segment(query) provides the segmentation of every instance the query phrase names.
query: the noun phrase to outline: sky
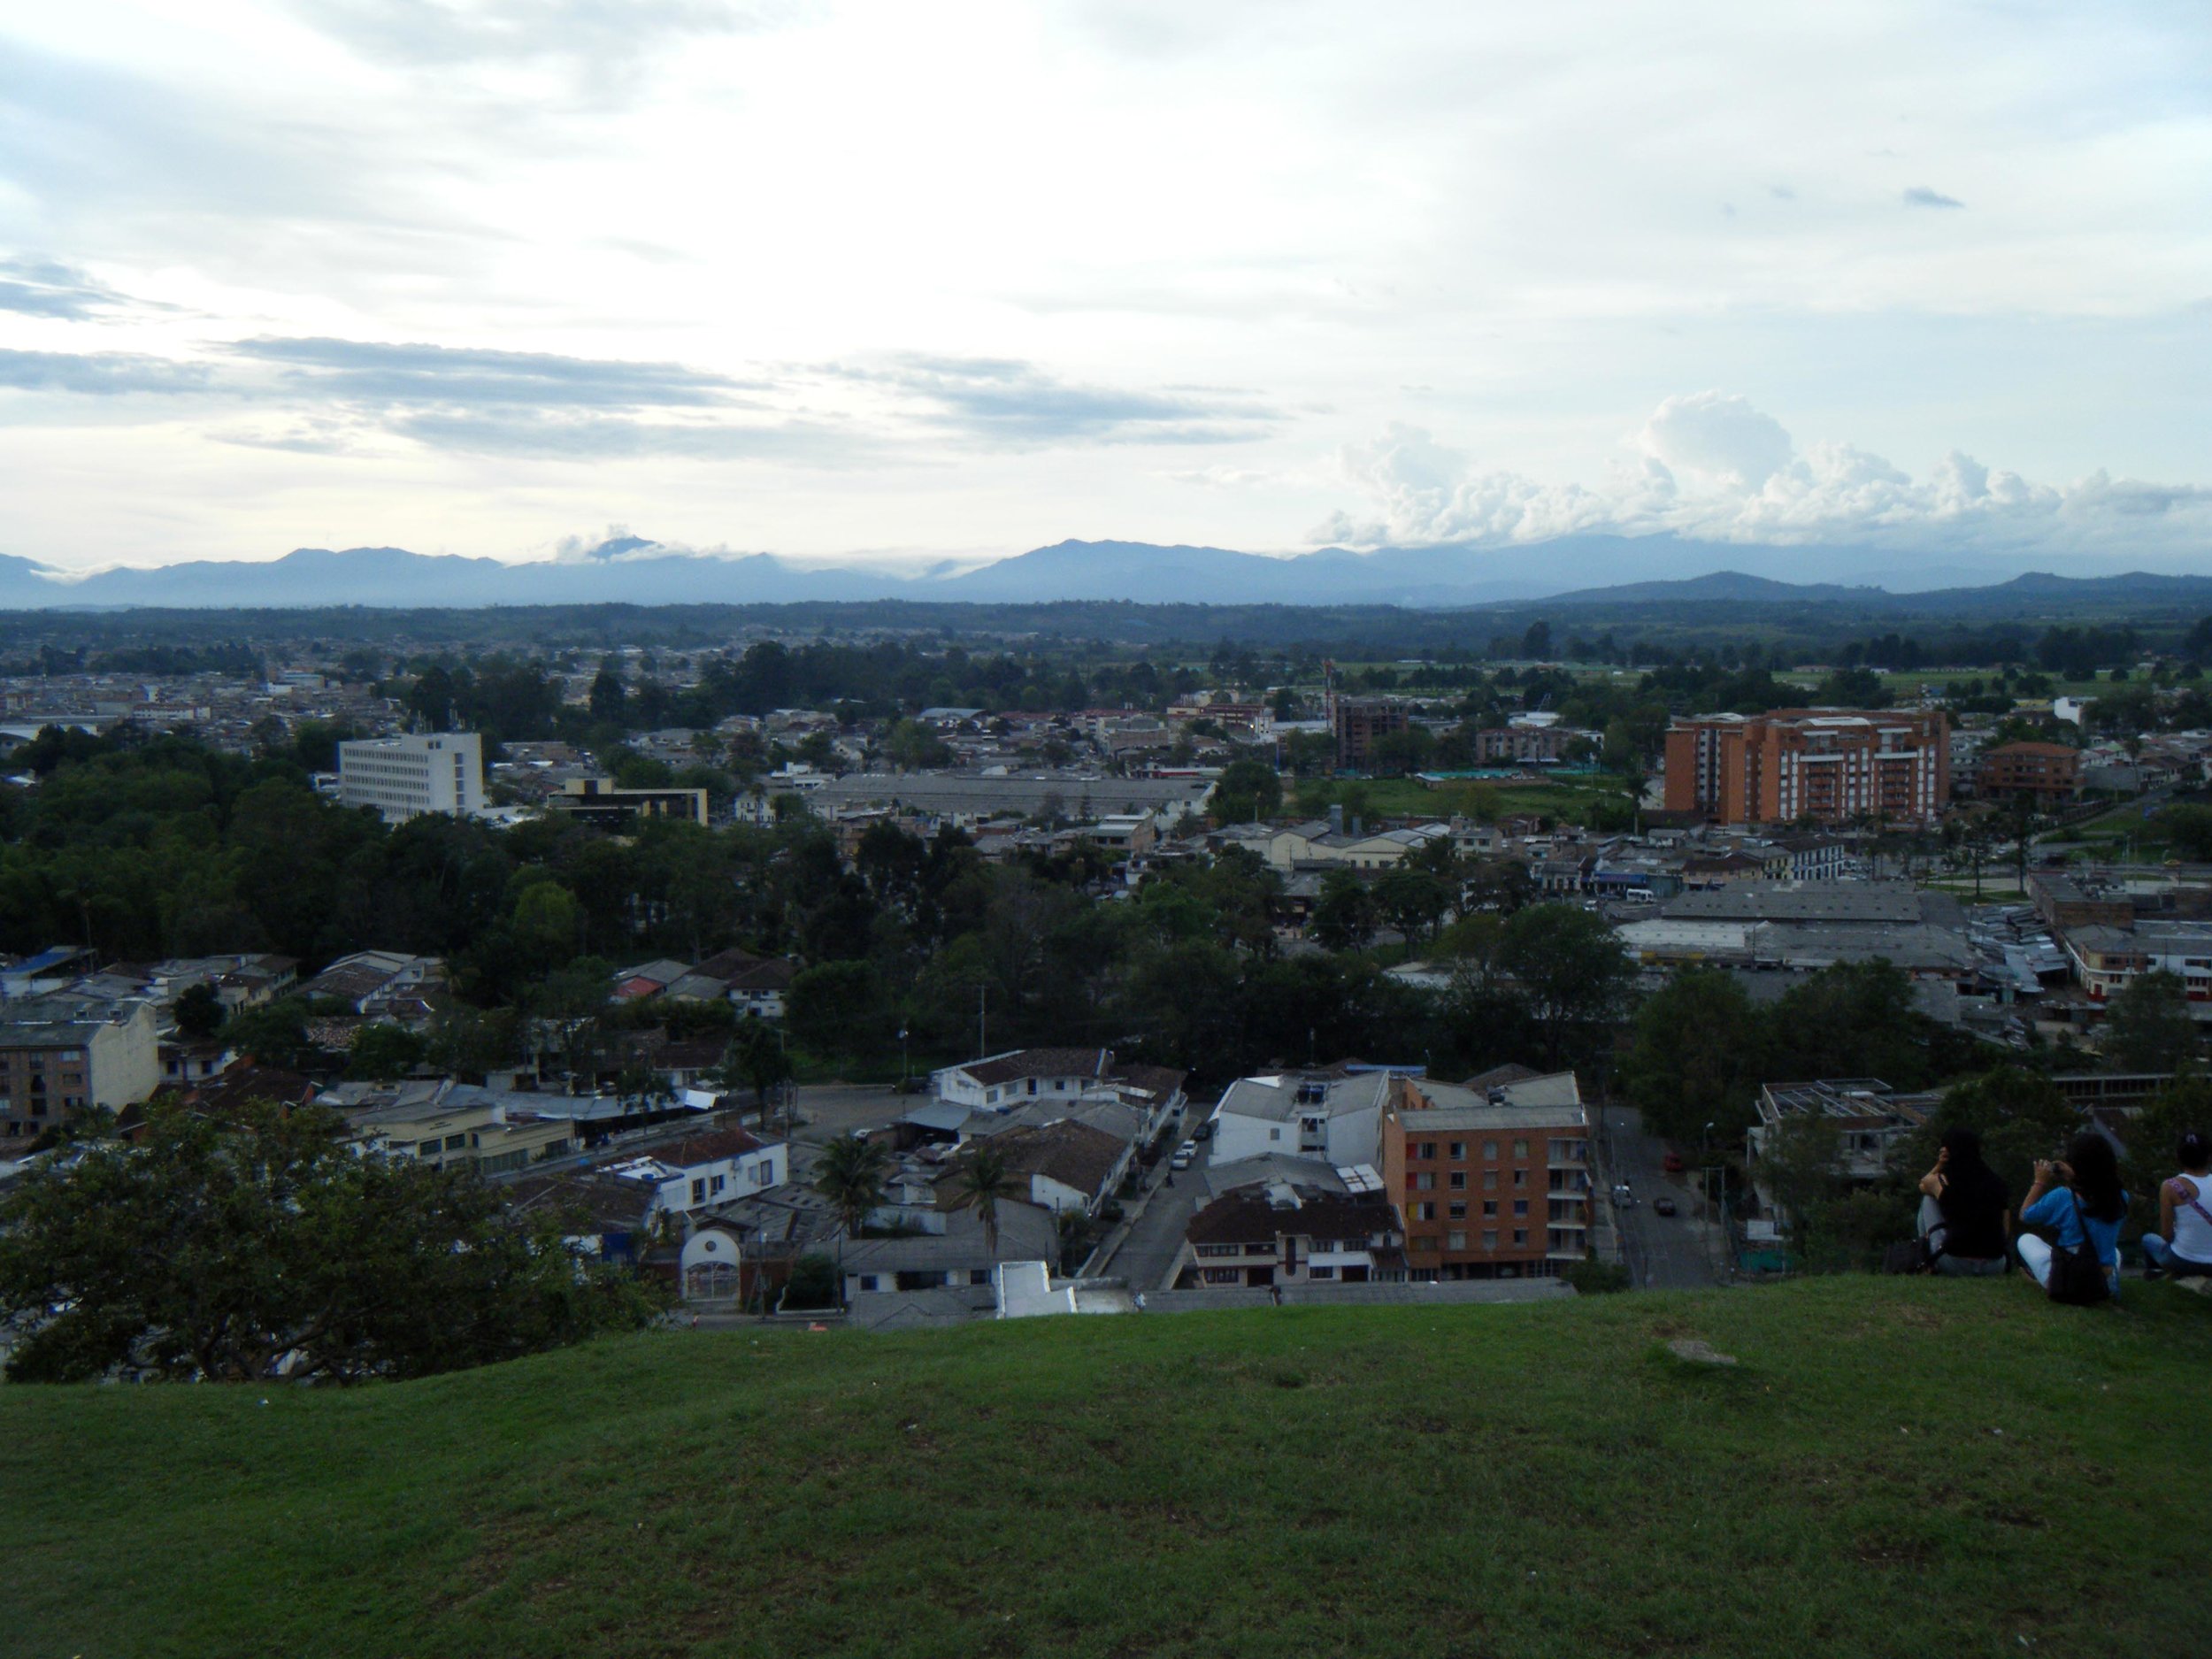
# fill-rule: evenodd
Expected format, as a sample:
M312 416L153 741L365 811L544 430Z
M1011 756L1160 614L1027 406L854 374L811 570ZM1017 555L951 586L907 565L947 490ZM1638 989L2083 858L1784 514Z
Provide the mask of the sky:
M1260 551L1465 541L1488 558L1584 530L1864 549L1871 565L1962 557L2038 568L2212 570L2212 34L2201 3L1501 5L1245 4L726 4L718 0L76 0L0 10L0 551L73 571L368 544L519 559L572 557L618 526L677 546L885 564L998 557L1070 537L1208 543Z

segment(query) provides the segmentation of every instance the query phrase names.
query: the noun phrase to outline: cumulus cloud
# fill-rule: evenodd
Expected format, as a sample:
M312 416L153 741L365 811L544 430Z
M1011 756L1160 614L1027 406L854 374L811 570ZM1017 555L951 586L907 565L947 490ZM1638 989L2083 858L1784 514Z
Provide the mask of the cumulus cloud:
M1965 205L1962 201L1925 186L1914 186L1907 188L1902 194L1902 204L1909 207L1943 209L1960 209Z
M1311 541L1366 547L1458 542L1498 546L1535 542L1584 531L1637 536L1663 533L1719 542L2093 552L2142 545L2199 546L2212 531L2212 488L2111 478L2101 470L2064 487L2037 483L1954 450L1916 479L1882 457L1843 442L1796 443L1780 424L1739 396L1709 391L1665 399L1633 438L1634 455L1597 487L1540 482L1510 472L1486 471L1421 429L1394 425L1372 443L1346 447L1339 457L1344 475L1369 503L1366 511L1338 511L1310 532Z

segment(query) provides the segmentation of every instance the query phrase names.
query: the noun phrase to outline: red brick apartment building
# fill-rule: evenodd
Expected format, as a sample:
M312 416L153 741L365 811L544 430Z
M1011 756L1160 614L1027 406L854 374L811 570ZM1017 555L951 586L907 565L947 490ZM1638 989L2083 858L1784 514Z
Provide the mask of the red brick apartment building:
M1589 1219L1588 1121L1574 1074L1568 1071L1478 1090L1408 1079L1393 1094L1379 1124L1385 1190L1402 1221L1408 1278L1415 1280L1555 1276L1586 1256Z
M1979 794L1987 798L2008 798L2025 794L2033 796L2039 805L2074 796L2080 787L2081 758L2079 750L2062 744L2036 741L2018 741L1987 749L1980 756L1976 784Z
M1863 818L1888 823L1932 823L1942 814L1950 795L1947 718L1942 710L1774 710L1762 716L1712 715L1676 719L1665 742L1665 807L1669 812L1701 812L1725 825L1793 823L1802 819L1838 825Z
M1410 722L1409 706L1401 699L1385 696L1347 696L1332 693L1328 702L1328 712L1335 747L1334 764L1339 771L1370 769L1376 741L1390 733L1407 730Z

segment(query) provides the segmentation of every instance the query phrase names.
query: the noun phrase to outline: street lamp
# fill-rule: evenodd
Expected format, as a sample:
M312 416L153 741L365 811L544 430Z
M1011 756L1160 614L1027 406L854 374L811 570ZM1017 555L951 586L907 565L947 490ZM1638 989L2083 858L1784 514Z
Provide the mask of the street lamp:
M902 1095L908 1092L908 1085L910 1079L910 1069L908 1058L908 1047L909 1031L902 1025L897 1033L902 1045L902 1079L901 1090Z

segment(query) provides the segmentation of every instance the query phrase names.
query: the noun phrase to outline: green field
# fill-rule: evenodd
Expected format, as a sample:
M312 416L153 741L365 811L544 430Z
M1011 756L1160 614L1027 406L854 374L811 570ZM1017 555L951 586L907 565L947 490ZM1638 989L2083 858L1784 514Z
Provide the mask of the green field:
M2212 1355L2212 1303L2170 1286L2131 1284L2118 1309L2054 1308L2023 1283L1845 1278L1704 1295L1634 1294L1521 1308L1306 1310L1035 1321L905 1336L664 1333L425 1382L335 1392L216 1386L0 1388L0 1484L19 1548L0 1647L61 1655L2133 1655L2193 1653L2201 1644L2205 1512L2194 1468ZM1741 1363L1719 1370L1676 1358L1670 1338L1701 1338Z

